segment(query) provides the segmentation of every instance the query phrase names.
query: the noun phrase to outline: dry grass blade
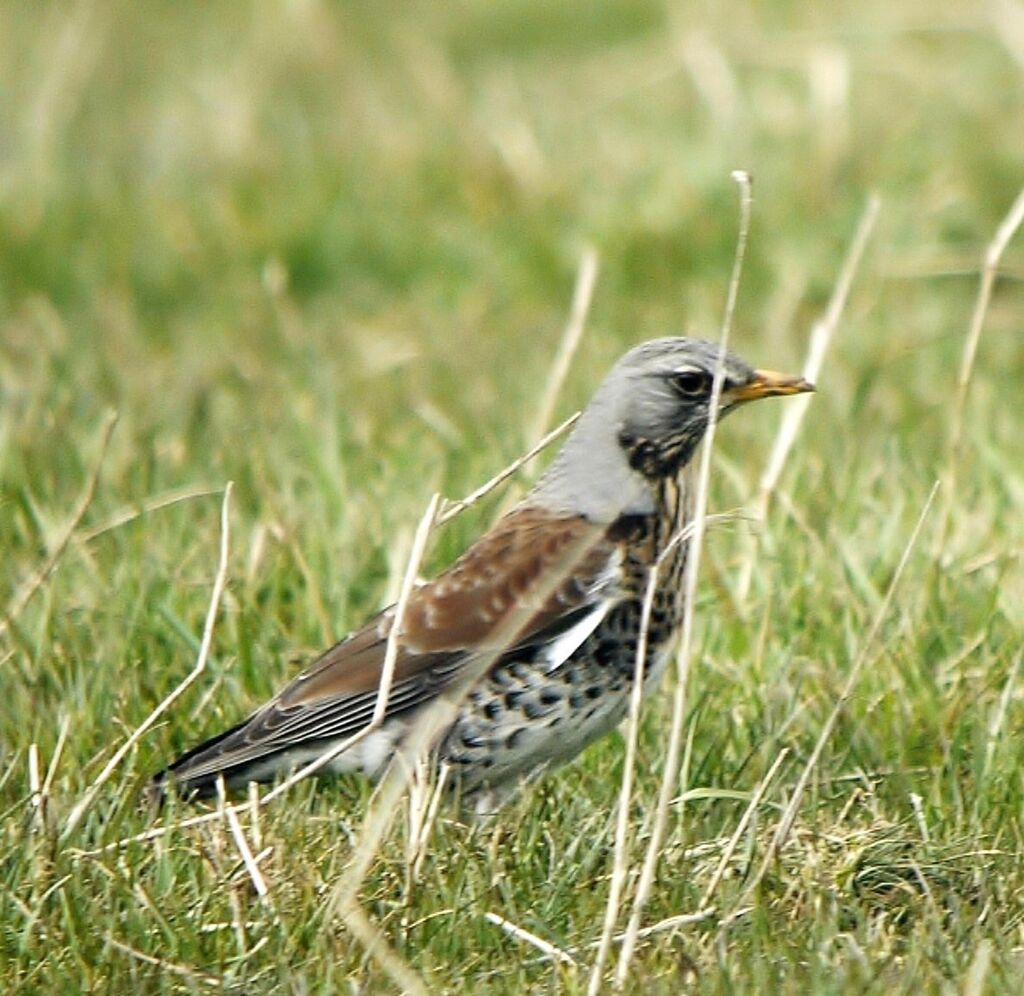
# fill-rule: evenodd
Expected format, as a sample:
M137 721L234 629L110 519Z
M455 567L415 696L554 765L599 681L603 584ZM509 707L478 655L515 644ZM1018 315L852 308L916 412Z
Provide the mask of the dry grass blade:
M545 389L527 440L539 440L546 431L572 361L581 340L590 306L598 271L598 255L592 247L587 247L581 259L570 311L570 317L562 337Z
M611 943L616 940L612 933L617 919L621 897L628 875L629 814L638 738L640 713L651 615L661 566L678 544L688 542L696 531L696 523L691 521L671 537L649 572L643 598L626 732L626 752L617 810L613 863L613 868L601 937L593 946L599 950L589 982L590 987L599 986Z
M173 823L155 827L137 834L122 838L93 849L73 849L72 853L80 857L94 857L109 852L122 849L133 844L144 843L162 838L173 832L184 830L222 820L222 814L212 811ZM252 803L248 802L230 807L236 812L244 812L250 809Z
M346 927L360 943L368 955L374 958L385 972L402 992L414 996L426 996L429 991L423 980L395 951L387 941L382 931L372 923L361 907L356 906L349 911L345 918Z
M952 431L951 447L956 450L962 442L963 415L984 323L1001 260L1010 242L1024 221L1024 190L1022 190L1000 224L992 241L987 248L984 256L981 281L968 335L965 341L957 381L957 390L951 427Z
M451 768L443 763L431 790L424 800L424 810L419 812L414 824L411 818L410 834L409 877L412 882L418 878L427 852L427 847L445 791Z
M106 415L100 431L100 441L98 453L91 469L81 496L64 526L59 531L58 536L49 553L35 573L12 598L0 620L0 634L4 633L18 617L35 593L39 589L56 567L68 544L93 500L102 466L118 416L114 410Z
M552 431L545 433L555 409L557 400L582 337L598 271L598 257L594 249L588 246L581 259L568 320L550 370L545 388L537 407L537 413L526 436L527 441L536 440L528 452L465 499L446 510L444 520L468 507L514 473L528 464L553 441L574 424L581 413L575 413ZM506 495L498 509L499 517L514 504L516 492L512 491Z
M926 844L931 842L931 835L928 828L922 796L915 792L910 792L909 797L922 840Z
M963 444L964 417L980 339L1001 260L1011 240L1024 222L1024 190L1021 190L998 228L995 235L984 254L980 285L962 355L956 383L956 391L950 425L942 516L937 534L937 555L945 547L948 535L951 511L956 492L956 477Z
M636 939L642 939L682 927L705 922L715 915L713 908L706 908L693 913L672 916L647 927L639 929L636 933ZM622 933L613 938L617 943L626 940L627 934Z
M990 722L986 743L985 756L983 768L983 778L988 777L998 743L1004 729L1009 708L1014 692L1018 675L1024 655L1024 648L1017 653L1001 694L998 706L994 713ZM45 797L46 789L44 784L43 793Z
M94 527L76 532L74 536L76 542L88 543L102 535L129 523L142 516L192 499L204 497L222 492L222 488L218 487L200 485L167 491L144 500L139 503L126 506L116 512L104 522Z
M70 727L70 716L65 715L62 721L54 751L41 791L45 800L52 786Z
M641 929L637 933L637 939L641 940L684 927L706 922L714 917L715 911L712 907L692 913L671 916ZM570 958L584 951L596 949L602 943L599 939L586 944L558 950ZM620 944L626 937L626 933L618 933L613 938L613 943ZM525 964L539 964L552 960L547 956L536 959ZM486 914L489 919L495 914Z
M221 529L219 563L216 573L196 664L189 674L149 715L114 754L96 779L70 813L61 837L65 840L74 830L102 787L123 759L160 717L202 674L206 667L221 600L226 583L230 538L230 500L234 483L228 482L224 490L221 511Z
M261 830L258 784L255 782L250 781L247 786L248 800L248 806L250 815L251 823L250 827L255 847L259 850L263 848L262 828Z
M32 742L29 746L27 757L28 761L29 805L35 821L40 829L42 828L42 798L38 746L36 742Z
M694 500L692 519L694 530L688 556L685 580L686 587L681 638L676 659L676 681L668 747L649 840L615 975L616 986L624 985L635 947L643 911L652 889L667 825L668 813L678 777L693 637L693 620L702 543L706 524L707 499L711 460L717 423L718 403L724 380L724 361L729 339L749 233L752 208L752 180L746 172L735 170L731 177L738 184L740 197L739 225L736 249L720 336L720 354L714 377L707 434L702 449ZM596 964L590 990L595 993L599 981Z
M576 966L577 962L566 951L523 928L492 912L487 912L484 917L491 923L497 926L512 936L536 948L549 958L571 966Z
M399 646L400 637L408 602L414 586L430 534L434 526L441 497L435 493L431 498L416 531L395 608L391 627L389 632L375 706L370 722L370 729L375 729L382 723L387 711Z
M979 943L971 963L965 976L962 990L963 996L983 996L987 989L986 982L990 970L993 950L993 944L991 940L986 938Z
M570 315L548 375L547 382L537 406L536 414L526 436L527 442L536 440L530 451L515 464L515 470L527 464L580 416L578 412L551 433L544 434L554 412L557 401L582 337L598 273L598 258L595 250L588 246L581 259L570 309ZM498 510L500 516L514 504L515 492L511 491L504 499ZM509 475L504 472L495 481L503 480Z
M817 381L825 358L843 313L853 282L880 211L880 199L875 195L871 195L862 214L824 316L813 326L802 376L812 384ZM812 399L811 395L806 394L791 399L782 416L776 438L762 474L752 516L756 522L765 522L771 499ZM748 555L742 566L737 586L737 600L742 606L748 597L759 543L752 538Z
M700 905L702 909L706 909L720 882L740 840L762 800L766 791L789 753L788 747L780 751L768 772L758 785L741 819L727 845L706 889Z
M784 812L758 872L748 885L739 903L745 903L758 886L775 856L779 853L791 831L810 780L841 713L851 696L877 636L886 617L894 595L939 489L939 482L935 482L908 540L868 633L855 659L842 691L827 719Z
M588 994L597 994L602 984L604 967L611 944L622 893L629 873L629 819L639 726L639 717L643 694L649 628L660 565L656 562L649 571L647 584L643 601L630 699L626 737L626 752L617 810L613 866L601 938L588 985Z
M38 745L34 742L30 745L28 754L30 803L36 828L42 831L46 826L49 794L65 744L70 724L70 717L65 716L62 721L53 755L45 777L40 785L40 774Z
M249 950L246 932L246 923L238 893L234 888L228 887L226 891L228 902L231 912L231 927L235 935L237 948L244 959ZM224 841L222 833L210 834L214 863L220 867L225 865ZM225 809L226 793L218 789L217 798L217 812L221 824L227 824ZM135 889L139 892L144 892L141 885L137 885ZM222 825L216 829L224 830Z
M269 890L261 871L255 859L235 810L226 805L226 791L223 776L217 778L217 791L220 804L219 809L228 826L247 872L259 898L268 908L272 909L269 897Z
M577 411L537 442L529 451L514 461L497 474L464 498L450 503L446 502L441 513L438 517L438 525L443 525L473 505L514 474L576 423L581 414Z
M1020 69L1024 71L1024 4L1019 0L993 0L987 5L989 15L996 30L996 34Z

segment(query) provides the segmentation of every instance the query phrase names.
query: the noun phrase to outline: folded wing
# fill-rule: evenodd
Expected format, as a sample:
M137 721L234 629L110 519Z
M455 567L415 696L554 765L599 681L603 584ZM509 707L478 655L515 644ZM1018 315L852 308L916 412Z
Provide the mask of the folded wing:
M494 666L511 655L541 655L550 669L574 651L601 620L613 596L617 550L604 531L580 516L557 517L527 506L511 512L438 578L414 590L407 605L385 718L407 715L462 677L468 664L482 654L498 652ZM394 607L389 607L323 655L248 720L181 757L157 778L176 782L187 791L210 791L219 773L232 782L276 775L273 757L323 750L367 726L374 712Z

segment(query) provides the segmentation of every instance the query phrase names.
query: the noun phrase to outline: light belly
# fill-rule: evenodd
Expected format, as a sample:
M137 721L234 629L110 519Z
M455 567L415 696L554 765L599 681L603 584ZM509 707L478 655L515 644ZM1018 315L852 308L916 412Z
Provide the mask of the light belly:
M603 672L589 675L587 689L601 688L601 694L589 697L575 708L571 703L572 695L567 693L558 704L530 720L520 709L487 719L481 698L471 699L441 747L441 758L453 764L460 776L463 790L472 792L482 785L492 786L528 777L546 768L557 766L573 758L588 746L608 733L622 721L628 710L632 684L622 674ZM649 695L659 684L669 658L669 643L664 643L649 656L644 682L644 696ZM527 695L535 692L540 679L531 673L524 676L512 692Z

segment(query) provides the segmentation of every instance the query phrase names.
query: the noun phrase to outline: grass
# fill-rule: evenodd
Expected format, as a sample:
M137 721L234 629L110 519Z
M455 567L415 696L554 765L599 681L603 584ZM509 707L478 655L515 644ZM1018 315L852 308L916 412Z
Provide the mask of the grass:
M136 800L143 779L174 753L240 718L313 654L396 594L418 521L433 490L461 497L527 448L587 244L601 256L592 308L553 417L571 414L627 345L672 331L717 334L736 237L734 167L755 175L753 224L732 336L735 349L760 365L798 369L871 190L883 205L810 411L769 509L748 590L739 589L751 529L740 520L709 531L699 590L683 772L644 926L697 911L753 794L784 749L787 753L710 894L711 917L640 938L627 991L778 992L1015 992L1024 963L1023 565L1024 448L1019 428L1024 251L1019 235L1003 256L966 401L954 489L938 498L776 857L748 892L869 631L954 436L958 371L987 245L1020 189L1021 5L860 3L847 11L786 2L682 10L638 0L576 9L531 1L442 5L4 6L0 19L0 325L0 688L0 974L6 991L389 991L387 975L324 906L349 860L371 793L360 781L300 785L243 826L269 892L258 900L231 830L222 820L106 851L154 822ZM432 992L585 991L607 899L624 744L617 733L524 793L491 826L465 827L443 809L417 877L407 867L404 819L397 822L360 893L364 909ZM233 480L227 586L204 673L115 770L71 834L60 830L114 752L194 666L218 563L222 490ZM717 437L710 510L751 505L783 404L730 418ZM656 795L672 707L669 686L643 710L630 853L638 868ZM427 556L430 571L450 562L534 468L439 531ZM553 964L489 913L571 953L579 965ZM119 417L103 452L109 409Z

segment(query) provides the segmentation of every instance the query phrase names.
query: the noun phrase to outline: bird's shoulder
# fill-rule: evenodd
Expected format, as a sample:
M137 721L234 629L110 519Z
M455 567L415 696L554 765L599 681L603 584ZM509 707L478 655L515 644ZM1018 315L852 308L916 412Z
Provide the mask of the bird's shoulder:
M622 559L621 538L613 528L593 523L580 515L557 515L525 505L505 515L439 576L415 588L409 596L398 641L394 680L396 686L438 669L452 670L452 661L473 653L520 646L544 634L556 635L562 628L573 625L588 605L613 596ZM279 705L288 706L377 691L396 607L390 606L320 657L281 693Z

